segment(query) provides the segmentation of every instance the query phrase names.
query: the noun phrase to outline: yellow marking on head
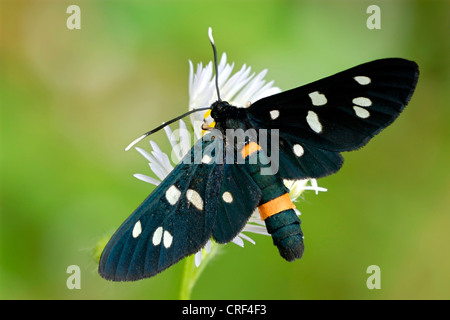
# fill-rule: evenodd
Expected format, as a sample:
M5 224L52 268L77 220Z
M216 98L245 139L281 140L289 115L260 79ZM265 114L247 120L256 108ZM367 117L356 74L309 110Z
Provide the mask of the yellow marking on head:
M262 220L264 220L271 216L288 209L294 209L295 207L290 198L288 193L285 193L285 194L263 204L259 206L258 207L260 213L261 219Z
M252 141L251 141L241 150L241 154L244 159L249 156L255 152L259 151L261 148L258 144Z
M204 115L204 119L208 118L211 114L211 111L213 110L207 110ZM216 123L214 122L216 121L214 121L207 125L211 128L214 128ZM202 130L202 136L208 131L206 130Z

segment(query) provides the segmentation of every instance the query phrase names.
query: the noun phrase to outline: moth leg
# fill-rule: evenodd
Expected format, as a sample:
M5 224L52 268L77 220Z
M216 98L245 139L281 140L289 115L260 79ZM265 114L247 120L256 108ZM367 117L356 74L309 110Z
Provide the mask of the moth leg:
M205 131L209 131L213 129L213 127L209 126L206 121L206 119L203 119L203 123L202 124L201 129Z

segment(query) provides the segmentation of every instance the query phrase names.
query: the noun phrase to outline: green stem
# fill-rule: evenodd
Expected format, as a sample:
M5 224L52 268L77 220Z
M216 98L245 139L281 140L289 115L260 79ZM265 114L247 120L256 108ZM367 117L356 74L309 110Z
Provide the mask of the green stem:
M220 245L212 241L210 251L208 254L204 248L202 251L202 258L200 266L198 267L195 266L195 255L192 255L186 258L185 261L180 290L179 298L182 300L189 300L191 296L192 290L201 273L202 273L206 266L217 253L219 251Z
M195 266L195 255L192 255L186 258L185 261L181 284L180 289L179 298L182 300L189 300L191 297L192 290L202 272L211 259L215 256L222 246L212 241L210 253L207 253L205 249L202 250L202 260L200 266L198 267ZM305 181L291 181L288 187L290 190L290 196L297 199L302 192L303 192L303 188L307 182Z

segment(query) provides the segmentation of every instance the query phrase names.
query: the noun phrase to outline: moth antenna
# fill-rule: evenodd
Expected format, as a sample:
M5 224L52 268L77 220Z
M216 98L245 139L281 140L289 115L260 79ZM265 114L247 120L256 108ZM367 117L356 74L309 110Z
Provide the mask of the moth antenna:
M217 53L212 34L212 29L213 28L209 27L208 32L209 39L213 49L214 56L215 74L215 81L218 99L218 101L222 101L220 97L219 87L218 82L218 68Z
M198 111L203 111L211 109L209 108L204 108L194 109L165 123L152 130L145 133L130 143L125 149L126 152L136 144L148 136L162 129L166 126L176 121L181 119L186 116ZM220 95L218 81L218 69L217 52L212 34L212 29L213 28L209 27L208 32L209 39L212 46L214 55L215 77L215 82L218 100L218 101L222 101Z
M168 125L189 115L196 112L201 111L205 111L210 109L210 107L206 107L208 108L202 108L194 109L166 122L154 129L145 133L130 143L125 149L125 151L127 151L136 144L148 136L162 129Z

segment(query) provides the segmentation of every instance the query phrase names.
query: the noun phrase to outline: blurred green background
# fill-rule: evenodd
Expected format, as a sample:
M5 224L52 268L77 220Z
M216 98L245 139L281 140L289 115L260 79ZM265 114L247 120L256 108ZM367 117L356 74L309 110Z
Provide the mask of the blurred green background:
M229 243L208 266L193 291L193 299L450 299L450 177L449 173L450 137L450 40L450 5L447 1L111 1L40 1L0 0L1 181L0 250L0 299L177 299L183 262L153 278L133 283L112 283L99 278L92 251L98 240L111 234L151 191L153 187L132 177L132 173L150 174L146 160L135 151L124 152L124 147L140 134L187 110L188 98L188 58L194 63L211 61L212 55L206 29L212 25L219 52L225 51L237 70L246 62L256 72L269 68L268 78L284 91L364 62L383 57L404 57L419 63L421 74L417 89L410 104L398 120L359 152L343 154L347 162L338 174L319 180L319 185L329 189L327 193L306 192L297 206L301 212L307 252L301 261L289 264L280 258L270 238L252 235L257 245L247 243L244 249ZM81 30L68 30L66 7L75 3L81 7ZM381 30L368 30L366 7L375 3L381 7ZM81 290L68 290L66 267L74 264L81 267ZM366 268L377 264L381 269L381 290L368 290ZM171 149L162 131L152 137L166 152ZM148 139L139 146L149 149Z

